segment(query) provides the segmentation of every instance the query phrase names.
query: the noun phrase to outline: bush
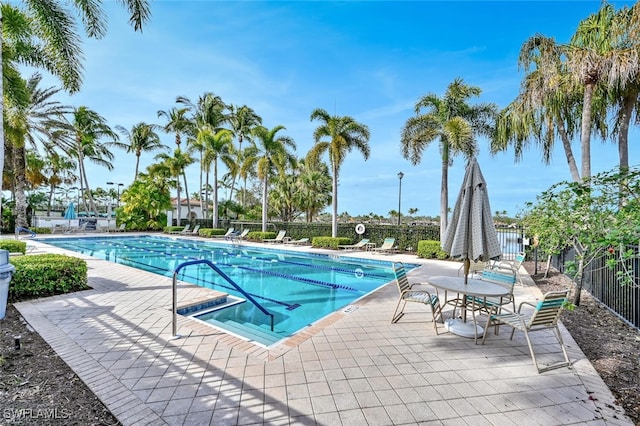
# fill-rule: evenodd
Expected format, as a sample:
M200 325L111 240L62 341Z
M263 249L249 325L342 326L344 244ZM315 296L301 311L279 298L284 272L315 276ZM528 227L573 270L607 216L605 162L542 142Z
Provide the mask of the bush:
M214 237L226 235L227 229L217 228L200 228L198 233L200 236L207 237Z
M264 231L266 232L259 231L253 231L248 234L249 239L261 241L265 239L274 239L277 235L277 233L272 231Z
M35 255L15 257L9 260L16 268L9 286L9 300L14 301L61 294L88 289L87 266L84 260L69 256L54 254L46 254L42 255Z
M428 259L435 258L443 260L449 257L448 253L444 252L441 248L441 244L440 241L428 240L422 240L418 242L417 256L419 257Z
M26 242L18 240L8 239L2 239L0 242L0 249L9 251L11 253L20 253L24 254L26 251Z
M317 248L329 248L337 250L339 245L347 245L351 243L351 238L345 237L335 237L337 238L329 237L313 237L312 242L312 247Z

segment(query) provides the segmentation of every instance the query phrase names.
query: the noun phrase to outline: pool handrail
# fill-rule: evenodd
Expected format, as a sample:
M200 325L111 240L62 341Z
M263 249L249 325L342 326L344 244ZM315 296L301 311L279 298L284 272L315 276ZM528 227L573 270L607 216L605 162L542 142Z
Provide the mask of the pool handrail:
M198 264L206 264L215 271L230 284L248 300L256 306L261 311L266 315L270 316L271 322L270 326L272 332L274 329L274 315L268 311L261 305L249 294L238 285L227 275L209 260L203 259L199 259L182 263L176 267L173 274L172 291L173 302L172 305L172 332L173 338L180 338L177 334L177 277L180 270L187 266Z

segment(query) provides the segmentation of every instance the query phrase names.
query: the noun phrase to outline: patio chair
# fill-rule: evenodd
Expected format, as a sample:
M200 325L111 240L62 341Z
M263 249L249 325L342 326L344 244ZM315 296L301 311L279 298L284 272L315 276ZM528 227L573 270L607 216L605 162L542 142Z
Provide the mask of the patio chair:
M489 297L481 298L479 297L467 296L467 303L471 302L473 309L486 312L487 314L494 312L496 307L499 310L502 306L511 304L514 311L515 311L515 301L513 295L514 286L516 282L516 275L514 271L510 270L497 270L489 268L482 271L480 279L486 281L494 283L502 286L509 290L508 296L498 297L500 298Z
M392 267L400 294L397 305L392 317L391 324L396 323L404 314L404 309L407 302L415 302L430 306L434 327L436 334L438 334L438 331L436 322L438 318L442 319L442 314L439 299L437 295L433 295L425 290L411 290L416 285L421 285L417 283L410 284L406 274L406 270L402 262L394 262Z
M226 231L226 233L222 235L217 235L213 237L215 238L223 238L227 239L234 233L234 229L235 228L231 227Z
M478 262L470 262L469 273L469 277L481 276L482 271L490 267L490 262L476 261ZM458 270L458 276L464 276L464 263Z
M245 239L250 231L249 228L245 228L242 232L238 231L236 231L232 232L229 236L224 239L227 239L233 241L240 241Z
M515 255L514 259L510 260L503 260L495 262L491 265L493 269L504 270L504 269L508 270L512 270L516 273L517 282L522 285L522 280L519 271L520 267L526 258L526 254L524 252L520 252Z
M382 245L379 247L371 249L375 252L378 252L391 253L395 251L396 247L394 246L395 242L395 238L385 238Z
M124 232L126 229L126 225L125 223L121 223L115 230L115 232Z
M338 249L351 250L362 249L366 248L367 244L369 244L370 239L361 239L360 241L354 244L346 245L338 245Z
M285 236L286 234L286 230L281 230L274 239L263 239L263 242L266 243L284 243Z
M190 233L190 234L199 235L199 230L201 226L199 224L197 225L196 225Z
M539 373L553 369L571 365L558 325L560 314L563 307L567 300L569 289L561 291L555 291L546 293L540 301L536 304L525 302L520 303L517 312L512 312L504 308L505 313L498 313L490 315L484 331L482 342L484 344L487 333L490 326L497 326L500 324L506 324L513 328L511 333L510 340L512 340L516 330L523 331L525 335L534 365ZM557 363L541 369L537 362L529 334L538 331L552 329L560 346L564 356L564 362ZM526 313L522 312L522 306L529 306L534 308L533 313Z

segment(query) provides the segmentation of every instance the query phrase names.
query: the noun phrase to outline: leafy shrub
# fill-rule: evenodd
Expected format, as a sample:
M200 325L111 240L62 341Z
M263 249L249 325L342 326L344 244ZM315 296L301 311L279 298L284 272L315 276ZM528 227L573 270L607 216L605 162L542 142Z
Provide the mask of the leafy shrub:
M227 229L217 228L200 228L198 233L200 236L207 237L211 237L222 236L227 233Z
M54 254L22 256L11 258L10 261L16 268L9 286L9 300L14 301L66 293L88 289L87 265L84 260L69 256Z
M329 237L325 237L319 236L321 237L313 237L312 242L312 246L315 248L329 248L337 250L339 245L345 245L350 244L352 238L344 237L335 237L337 238Z
M277 235L277 233L272 231L268 231L264 232L260 231L253 231L248 234L248 238L261 241L265 239L274 239Z
M418 242L418 246L417 253L418 257L430 259L433 258L442 259L440 260L446 259L450 256L445 252L441 249L441 245L440 241L428 240L422 240Z
M37 234L51 234L52 232L52 228L50 227L35 227L30 229Z
M0 249L9 251L11 253L20 253L24 254L26 251L26 242L18 240L8 239L2 239L0 242Z

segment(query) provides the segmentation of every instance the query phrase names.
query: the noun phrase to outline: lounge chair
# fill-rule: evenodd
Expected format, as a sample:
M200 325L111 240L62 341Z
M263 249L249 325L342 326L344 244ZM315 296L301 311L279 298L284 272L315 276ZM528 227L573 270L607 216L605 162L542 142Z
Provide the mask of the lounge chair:
M221 238L228 239L233 233L235 228L231 227L226 231L226 233L222 235L217 235L213 237L215 238Z
M411 290L416 285L421 285L418 283L410 284L406 274L403 262L394 262L393 269L400 295L397 305L392 317L391 323L396 323L404 314L404 309L407 302L415 302L430 306L435 330L437 335L438 333L436 321L438 317L442 318L441 306L437 295L433 295L425 290Z
M569 289L562 291L547 292L543 297L536 305L526 302L519 303L518 312L510 312L506 308L504 313L490 315L483 336L482 343L484 344L488 329L491 325L496 326L502 323L514 327L509 340L512 340L516 329L524 332L534 365L539 373L553 369L571 365L558 325L558 321L562 309L567 300ZM556 337L564 356L564 362L554 364L544 368L540 368L536 360L529 334L533 332L548 329L553 329ZM533 313L522 313L522 307L526 305L534 308Z
M224 239L230 240L235 242L240 241L245 239L250 231L249 228L245 228L242 232L238 231L233 232L227 237Z
M383 244L379 247L371 249L375 252L380 252L391 253L395 251L396 247L394 246L395 242L395 238L385 238Z
M196 225L190 233L190 234L199 235L199 230L201 226L199 224L197 225Z
M281 230L274 239L263 239L263 242L266 243L284 243L286 232L285 230Z
M308 238L301 238L297 240L291 240L286 242L286 244L301 245L306 245L310 243L310 239Z
M126 229L126 225L125 223L121 223L115 230L115 232L124 232Z
M367 244L369 244L370 239L361 239L360 241L354 244L348 245L338 245L338 249L351 250L362 249L366 248Z

